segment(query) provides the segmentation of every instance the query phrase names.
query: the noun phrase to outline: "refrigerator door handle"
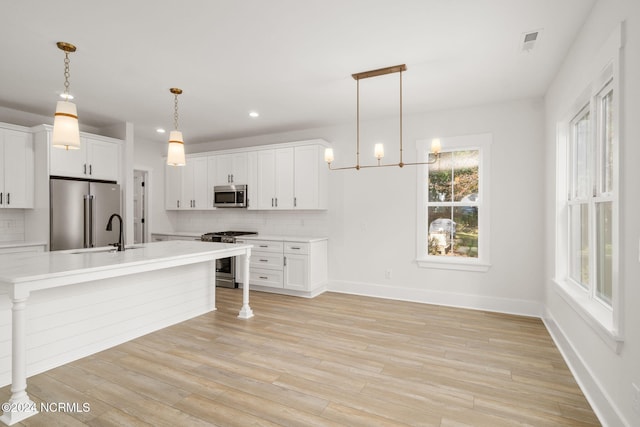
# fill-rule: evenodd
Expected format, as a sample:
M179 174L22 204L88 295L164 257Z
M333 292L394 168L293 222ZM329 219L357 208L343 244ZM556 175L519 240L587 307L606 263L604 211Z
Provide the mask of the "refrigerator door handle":
M88 226L89 222L88 205L88 201L89 195L84 195L84 201L83 199L84 204L83 209L84 222L83 220L84 228L84 233L83 241L84 239L83 245L84 249L89 247L89 235Z
M89 238L90 246L88 247L94 247L95 242L94 241L94 223L93 225L95 213L94 210L94 202L93 204L94 197L93 195L89 195Z

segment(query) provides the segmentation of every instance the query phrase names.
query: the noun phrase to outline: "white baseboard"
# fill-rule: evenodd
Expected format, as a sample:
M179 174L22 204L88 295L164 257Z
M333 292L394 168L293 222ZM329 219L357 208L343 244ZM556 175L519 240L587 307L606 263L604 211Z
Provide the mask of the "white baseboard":
M330 281L328 285L328 291L341 293L354 294L366 296L432 304L455 307L511 314L535 317L541 317L543 313L543 305L539 302L525 300L484 296L434 291L414 288L406 288L359 282L345 281Z
M326 286L321 286L310 291L298 291L280 288L271 287L255 285L250 285L250 291L256 291L272 293L280 294L284 295L301 297L306 298L313 298L327 291ZM243 285L239 283L239 288L243 288Z
M602 425L605 427L632 426L621 414L621 411L617 408L613 399L608 396L580 355L575 350L571 342L554 319L552 315L547 311L542 319L552 338L585 396Z

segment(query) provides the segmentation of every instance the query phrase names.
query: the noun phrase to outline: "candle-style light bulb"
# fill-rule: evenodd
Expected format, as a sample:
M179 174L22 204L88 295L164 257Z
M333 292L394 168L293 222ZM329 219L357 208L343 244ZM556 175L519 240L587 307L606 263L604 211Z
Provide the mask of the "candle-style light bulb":
M377 159L380 160L384 157L384 147L382 143L376 143L374 147L374 154Z
M331 148L327 148L325 149L324 158L325 162L330 163L334 161L334 156L333 149Z
M431 147L431 151L434 155L438 155L441 151L441 143L439 138L435 138L432 140Z

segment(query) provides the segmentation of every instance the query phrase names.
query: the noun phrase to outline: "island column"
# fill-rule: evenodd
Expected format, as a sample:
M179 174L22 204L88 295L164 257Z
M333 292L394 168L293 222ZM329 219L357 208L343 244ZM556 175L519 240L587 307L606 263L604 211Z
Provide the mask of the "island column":
M26 391L27 385L26 376L26 304L29 294L24 292L17 292L14 286L11 292L12 308L12 378L11 389L12 395L8 402L2 403L2 408L3 414L0 418L1 421L8 425L12 425L38 413L36 405L29 397Z
M244 255L244 276L245 278L243 286L243 305L239 313L238 317L244 319L250 318L254 316L253 312L249 305L249 283L250 271L249 271L251 251L251 247L248 247Z

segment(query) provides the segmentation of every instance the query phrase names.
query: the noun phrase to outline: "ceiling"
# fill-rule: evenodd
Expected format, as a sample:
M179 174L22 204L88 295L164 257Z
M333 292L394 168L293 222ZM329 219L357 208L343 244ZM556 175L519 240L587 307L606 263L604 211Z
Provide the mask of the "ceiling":
M51 117L63 85L64 53L56 47L57 40L72 43L79 49L70 56L70 91L75 97L81 124L98 128L128 121L134 123L135 137L164 143L168 135L157 134L155 128L173 129L173 101L170 86L184 89L179 98L179 126L188 144L355 122L356 84L350 74L405 63L408 69L403 75L404 115L543 95L595 0L183 0L114 0L104 1L68 0L25 0L4 2L0 30L2 88L0 106ZM398 114L398 73L361 81L362 120ZM542 29L534 50L523 52L521 46L524 33ZM249 118L249 111L259 111L259 118Z

